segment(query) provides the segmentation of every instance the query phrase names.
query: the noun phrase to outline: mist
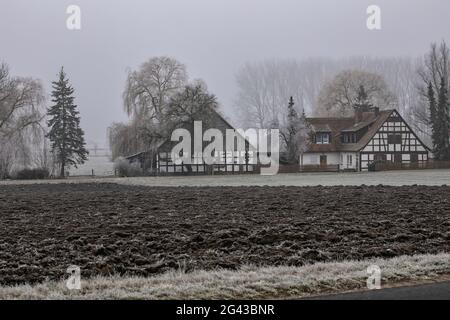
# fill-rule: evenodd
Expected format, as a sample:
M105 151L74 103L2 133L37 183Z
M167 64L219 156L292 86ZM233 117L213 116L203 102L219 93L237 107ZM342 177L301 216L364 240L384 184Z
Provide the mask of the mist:
M48 94L61 66L65 69L76 91L76 102L81 113L81 125L85 131L88 145L106 146L106 129L112 122L127 121L122 99L127 70L138 68L140 64L154 56L167 55L175 58L186 65L191 79L201 78L206 82L210 91L217 95L223 113L233 119L233 105L237 91L235 75L244 63L269 59L303 59L313 57L339 58L352 56L403 57L416 57L424 55L433 41L450 40L450 2L446 0L407 0L379 0L375 2L381 8L382 30L371 31L366 28L366 9L374 1L354 0L335 1L331 0L309 1L287 0L166 0L162 1L124 0L113 1L99 0L55 1L0 0L0 60L8 63L13 74L38 78L42 80ZM79 5L82 13L82 29L73 31L66 28L66 8L72 4Z

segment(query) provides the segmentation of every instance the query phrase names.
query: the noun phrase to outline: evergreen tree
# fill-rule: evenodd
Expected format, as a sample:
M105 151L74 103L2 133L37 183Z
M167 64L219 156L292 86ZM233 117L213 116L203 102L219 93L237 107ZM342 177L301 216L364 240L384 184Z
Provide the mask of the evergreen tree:
M295 103L294 102L293 97L290 97L288 106L287 125L287 133L286 137L287 151L287 159L289 163L295 163L297 159L297 150L295 138L297 133L299 129L299 118L297 113L294 107Z
M429 102L429 108L431 131L432 131L431 135L432 141L432 149L434 157L434 158L438 158L439 131L439 120L437 116L437 104L434 91L433 86L431 82L429 82L428 88L428 92L427 94Z
M58 81L52 82L53 91L52 92L52 102L55 104L47 110L49 132L47 136L51 142L51 148L57 159L60 167L60 176L64 177L66 168L72 166L77 167L78 164L83 164L87 159L88 152L85 147L84 133L80 126L80 119L77 107L74 103L74 89L69 83L63 68L61 68Z
M368 95L363 85L360 85L358 92L358 96L357 96L355 104L354 103L355 108L359 108L368 109L373 106L372 105L370 102Z
M299 155L306 150L309 142L310 136L309 128L306 120L306 116L303 109L302 115L300 117L294 107L295 104L292 96L289 100L287 117L285 126L280 129L280 134L286 148L286 161L291 164L298 163Z
M437 128L436 132L437 142L436 152L435 156L437 160L450 160L449 125L449 102L448 91L446 81L442 77L440 86L439 93L436 116L435 114Z
M295 104L292 96L290 98L288 106L288 120L287 118L288 124L288 130L291 135L295 135L296 131L297 133L298 121L299 119L298 114L295 109L294 106Z

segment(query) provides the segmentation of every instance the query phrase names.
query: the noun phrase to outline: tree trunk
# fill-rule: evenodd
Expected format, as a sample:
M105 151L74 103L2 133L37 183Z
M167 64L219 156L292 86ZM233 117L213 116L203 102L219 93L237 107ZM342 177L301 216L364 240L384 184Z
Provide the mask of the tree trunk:
M61 166L60 177L63 178L65 177L65 163L61 163Z

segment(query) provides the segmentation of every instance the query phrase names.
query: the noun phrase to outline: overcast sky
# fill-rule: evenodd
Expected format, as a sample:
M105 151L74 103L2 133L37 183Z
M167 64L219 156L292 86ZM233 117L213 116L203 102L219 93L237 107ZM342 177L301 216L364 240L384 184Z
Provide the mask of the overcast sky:
M42 79L49 93L50 82L55 79L60 67L64 66L76 91L76 98L89 145L95 142L102 146L106 144L106 128L113 122L126 120L121 97L128 67L133 69L152 56L169 55L186 64L191 78L203 78L211 91L217 95L225 114L231 116L233 98L236 93L235 75L242 63L270 58L338 57L360 55L385 56L421 56L427 51L430 42L444 39L450 43L450 0L195 0L0 0L0 59L9 64L14 75L31 76ZM82 11L82 30L70 32L66 27L66 7L71 4L79 5ZM369 31L366 26L366 8L373 3L381 7L382 31Z

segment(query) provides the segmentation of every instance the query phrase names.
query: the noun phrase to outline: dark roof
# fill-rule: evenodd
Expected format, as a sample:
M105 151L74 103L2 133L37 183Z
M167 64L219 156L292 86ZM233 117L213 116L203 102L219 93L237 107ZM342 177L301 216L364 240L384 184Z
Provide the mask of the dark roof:
M328 132L332 132L332 131L330 127L327 123L319 123L312 124L312 129L316 132L322 132L326 133Z
M207 129L212 128L218 129L224 134L224 138L227 129L234 129L234 128L217 109L211 109L211 113L209 115L208 123L203 123L203 134ZM140 152L133 155L127 156L126 159L130 160L139 158L146 154L155 153L159 151L164 152L170 152L176 144L180 142L173 141L169 138L167 139L161 139L150 146L148 146L146 150ZM179 125L179 127L188 130L193 136L194 130L194 120L185 122ZM194 139L191 140L192 148L194 143ZM198 120L202 120L200 117ZM205 141L204 144L208 144ZM249 142L245 139L249 144Z
M383 124L395 110L385 110L379 112L377 116L374 112L364 112L359 122L358 123L354 117L340 118L307 118L307 120L314 130L316 127L321 128L327 125L331 130L331 143L327 144L311 144L307 152L355 152L363 149ZM367 128L367 132L361 137L357 143L347 143L345 144L341 142L341 132L355 132ZM315 131L319 133L323 131Z

